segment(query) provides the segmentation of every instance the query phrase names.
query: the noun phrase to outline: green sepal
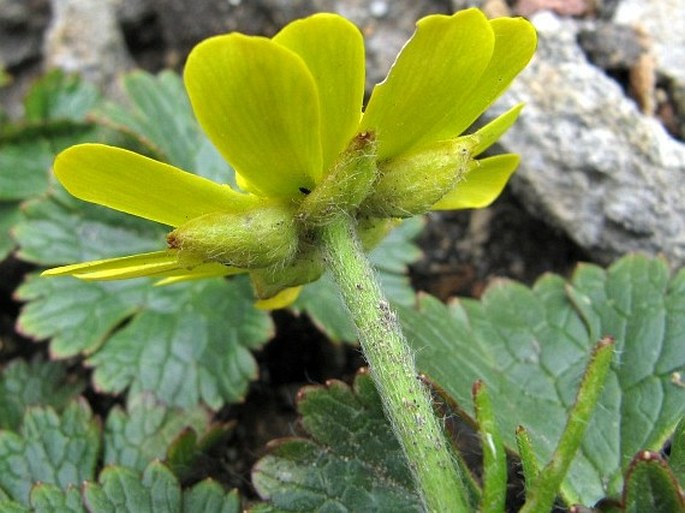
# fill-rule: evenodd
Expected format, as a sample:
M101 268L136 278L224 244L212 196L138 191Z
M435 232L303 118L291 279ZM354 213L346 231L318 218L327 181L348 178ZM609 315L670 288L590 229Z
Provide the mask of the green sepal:
M262 268L274 265L283 265L291 261L297 249L298 237L293 215L289 208L275 204L239 212L216 212L197 217L178 227L167 236L168 246L179 250L178 258L180 263L186 263L190 266L205 262L216 262L244 269Z
M523 108L525 104L519 103L478 130L474 135L477 140L477 145L472 149L474 156L479 155L490 147L514 124Z
M455 187L466 172L472 156L472 150L478 142L471 137L467 136L455 139L439 141L402 155L379 164L379 177L372 193L361 206L360 213L365 216L376 217L406 218L425 213L438 201Z
M331 170L313 191L301 190L307 196L302 202L298 210L298 216L305 225L325 225L339 215L352 214L368 195L377 176L376 157L376 143L374 135L368 131L354 137L346 150L341 154Z
M667 463L658 453L650 451L643 451L634 457L628 469L623 495L624 513L685 513L685 502L679 488L677 480Z
M257 269L250 272L250 276L256 295L259 299L269 299L285 289L302 285L316 281L321 277L324 271L324 263L320 251L314 246L307 245L301 249L289 265L278 264L262 269Z

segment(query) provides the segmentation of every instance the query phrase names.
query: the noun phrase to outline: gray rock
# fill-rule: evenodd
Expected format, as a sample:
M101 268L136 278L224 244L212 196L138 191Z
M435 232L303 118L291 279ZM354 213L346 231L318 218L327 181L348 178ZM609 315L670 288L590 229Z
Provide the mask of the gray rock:
M139 22L144 18L153 12L153 8L151 0L113 0L118 20L122 23L134 24Z
M0 65L6 68L18 66L40 57L44 29L48 22L49 14L49 4L47 0L0 0Z
M408 0L376 0L371 2L362 0L335 1L335 10L358 25L365 35L367 76L367 91L370 91L373 85L383 80L400 50L414 32L416 23L421 18L430 14L444 14L449 13L439 1L434 0L419 2Z
M539 33L539 49L533 62L521 75L496 108L501 109L522 101L527 104L519 123L501 140L507 150L522 154L522 164L512 183L514 191L528 208L538 216L561 228L599 261L608 262L629 251L641 251L653 254L664 253L674 265L685 265L685 145L671 138L655 119L642 115L633 101L627 98L618 84L587 61L576 42L578 26L571 20L562 20L546 12L533 18Z
M79 73L87 79L98 85L110 90L121 72L132 66L117 20L114 0L51 0L53 17L46 36L44 51L44 61L47 68L57 67L68 72Z
M672 98L678 112L685 113L685 0L622 0L614 15L614 22L632 25L638 28L647 34L652 43L652 49L656 62L656 70L660 76L669 81ZM685 134L685 116L681 116L680 131Z
M578 35L578 41L584 52L595 65L605 70L628 69L638 64L640 58L648 51L638 30L631 26L606 22L590 24L587 28L581 29Z
M624 0L619 4L614 16L614 22L639 27L649 35L653 43L653 51L656 57L658 70L665 75L676 79L685 85L685 2L681 0Z
M447 12L444 3L437 0L418 2L410 0L232 0L221 2L214 0L150 0L160 20L163 36L167 45L181 57L201 40L212 35L234 31L271 36L290 21L319 12L337 12L357 24L365 35L367 58L367 88L383 79L398 52L413 32L418 19L428 14Z

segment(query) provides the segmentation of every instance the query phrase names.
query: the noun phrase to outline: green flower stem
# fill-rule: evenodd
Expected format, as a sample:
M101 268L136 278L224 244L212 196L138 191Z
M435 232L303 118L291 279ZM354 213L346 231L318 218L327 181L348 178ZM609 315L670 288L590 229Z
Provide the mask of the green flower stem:
M382 399L387 416L403 449L426 511L438 513L467 512L464 486L458 472L440 423L433 412L429 392L418 378L412 353L395 314L384 295L358 239L355 221L345 215L321 229L326 263L336 282L357 329L362 349L370 367L370 373Z
M578 391L575 403L569 414L567 423L549 463L541 470L529 489L529 494L523 507L519 513L536 513L544 511L550 511L561 486L563 480L583 439L585 431L590 421L601 393L613 356L614 340L609 337L605 337L596 344Z

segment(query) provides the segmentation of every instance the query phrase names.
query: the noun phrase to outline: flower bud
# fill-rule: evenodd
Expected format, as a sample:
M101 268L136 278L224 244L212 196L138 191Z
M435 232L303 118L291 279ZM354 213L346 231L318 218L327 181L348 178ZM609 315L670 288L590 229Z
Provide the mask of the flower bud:
M365 200L360 208L360 215L371 217L391 217L404 218L422 214L428 211L434 204L455 187L466 171L476 142L472 137L468 136L450 140L438 141L415 151L390 159L379 164L379 177L372 192Z
M363 132L354 137L345 151L341 153L333 167L324 177L314 190L308 193L298 209L298 218L305 224L322 226L328 223L341 213L350 213L357 208L370 192L373 184L377 177L376 158L376 144L374 135L370 132Z
M297 249L298 243L298 234L291 210L279 205L272 205L238 213L216 212L197 217L180 226L166 237L169 247L179 250L179 262L187 262L194 265L200 262L216 262L245 269L262 268L277 264L284 265L291 261Z

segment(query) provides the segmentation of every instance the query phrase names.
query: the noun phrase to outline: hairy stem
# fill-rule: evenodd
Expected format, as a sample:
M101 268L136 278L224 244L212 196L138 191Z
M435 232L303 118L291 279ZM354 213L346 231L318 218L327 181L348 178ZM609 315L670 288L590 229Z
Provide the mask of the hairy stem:
M370 367L370 372L383 402L386 414L403 449L426 511L440 513L467 512L464 487L440 423L434 414L429 393L416 374L413 356L395 314L381 290L378 280L359 242L354 221L346 216L342 217L321 229L327 265L334 278L357 329L362 349Z

